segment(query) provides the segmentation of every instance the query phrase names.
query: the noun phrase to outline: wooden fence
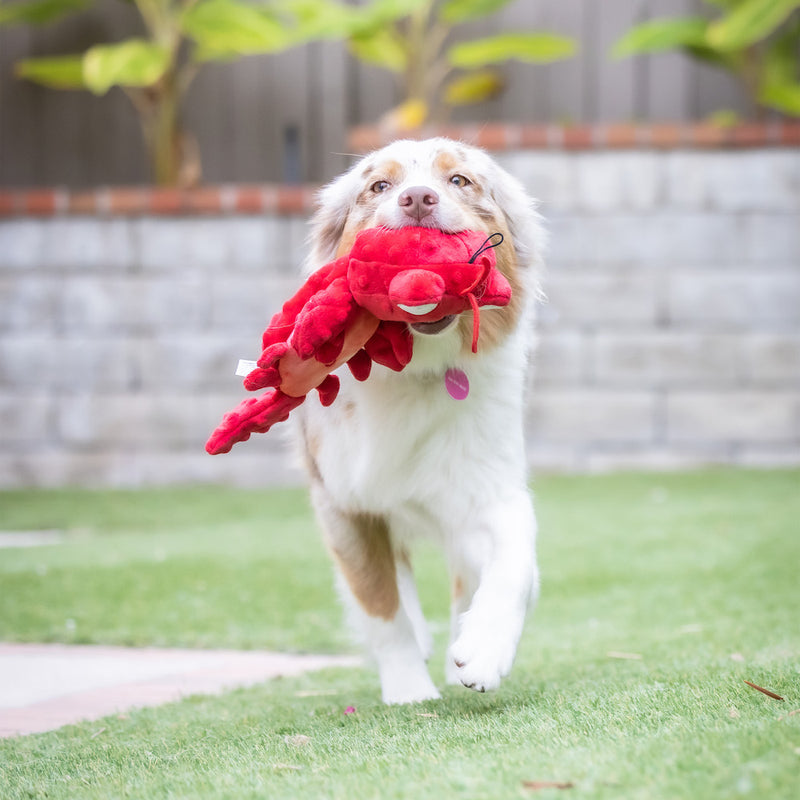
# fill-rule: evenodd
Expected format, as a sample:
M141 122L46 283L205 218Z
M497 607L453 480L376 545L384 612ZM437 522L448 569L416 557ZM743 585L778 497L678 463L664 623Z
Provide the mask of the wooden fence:
M396 102L397 94L391 75L353 61L341 43L318 43L274 56L249 57L231 64L211 64L203 68L193 85L185 106L185 122L198 140L202 155L204 180L211 182L248 181L314 182L328 179L346 167L347 130L354 125L375 121ZM506 71L507 89L500 99L460 111L455 120L529 122L681 121L701 118L720 108L742 111L742 100L730 77L676 54L613 61L609 48L631 25L653 17L679 15L704 7L698 0L518 0L469 34L534 27L572 36L579 42L579 56L544 68L511 63ZM94 43L122 39L139 31L139 21L133 8L116 0L104 0L88 12L42 29L0 29L0 185L11 186L66 184L73 187L147 182L148 176L137 118L126 98L118 89L99 99L87 93L49 90L15 79L12 64L23 57L77 52Z

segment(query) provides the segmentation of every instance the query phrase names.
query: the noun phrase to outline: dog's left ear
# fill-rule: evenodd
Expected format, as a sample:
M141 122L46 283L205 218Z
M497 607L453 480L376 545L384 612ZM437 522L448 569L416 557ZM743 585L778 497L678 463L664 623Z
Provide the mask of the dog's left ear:
M358 182L354 167L323 188L317 196L317 210L311 218L311 250L307 266L311 271L334 259L347 222L348 217L358 194Z
M497 206L505 216L517 254L518 262L521 267L538 267L542 264L543 253L546 243L546 235L542 223L542 219L537 210L538 203L530 196L519 181L495 163L492 164L495 174L490 182L491 193Z

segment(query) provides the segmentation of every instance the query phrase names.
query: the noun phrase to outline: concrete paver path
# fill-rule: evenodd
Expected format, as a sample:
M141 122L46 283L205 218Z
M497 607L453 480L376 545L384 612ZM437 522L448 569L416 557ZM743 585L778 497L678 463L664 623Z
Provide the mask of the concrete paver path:
M194 694L215 694L232 688L252 685L279 676L289 676L333 666L357 666L362 660L353 656L293 655L258 651L200 650L0 643L0 738L52 730L66 724L93 719L137 707L157 705Z

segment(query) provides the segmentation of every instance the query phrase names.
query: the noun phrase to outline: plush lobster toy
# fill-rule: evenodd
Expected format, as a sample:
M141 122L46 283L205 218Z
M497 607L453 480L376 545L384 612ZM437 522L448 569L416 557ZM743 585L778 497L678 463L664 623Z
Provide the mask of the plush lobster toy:
M452 235L430 228L407 227L395 230L376 228L359 233L349 254L341 257L317 270L272 319L262 338L263 353L243 384L250 391L271 387L264 395L246 399L226 415L205 446L210 455L228 452L236 442L247 440L252 432L267 432L274 423L285 420L312 389L317 388L322 405L328 406L336 399L340 383L333 371L346 363L356 380L368 379L373 361L399 372L411 361L413 341L408 324L435 323L470 309L474 312L472 351L477 352L479 333L480 307L503 307L511 300L511 286L497 268L493 248L502 242L502 235L467 230Z

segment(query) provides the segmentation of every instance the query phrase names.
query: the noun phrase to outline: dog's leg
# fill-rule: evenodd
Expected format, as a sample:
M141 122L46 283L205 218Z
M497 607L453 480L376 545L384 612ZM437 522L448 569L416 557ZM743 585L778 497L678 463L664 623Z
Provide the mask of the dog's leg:
M465 565L470 572L478 577L478 583L469 607L459 618L457 637L449 649L450 666L447 675L480 692L495 688L511 668L527 610L538 591L538 577L535 555L536 522L531 501L527 491L523 489L489 504L471 530L463 534Z
M454 643L457 639L460 632L462 615L468 610L477 584L477 578L462 562L458 564L451 564L451 598L450 631L450 644ZM446 682L451 685L461 683L459 669L448 651L445 663L445 670Z
M327 543L339 569L341 591L354 627L364 637L366 644L377 663L384 702L392 704L416 702L440 696L429 675L418 637L422 616L415 590L408 583L412 580L408 564L395 559L387 525L381 518L362 514L349 514L338 509L316 492L315 504L325 533Z
M412 625L417 643L425 661L429 659L433 650L433 639L423 613L418 596L410 561L406 552L400 551L396 558L396 568L397 582L401 604Z

